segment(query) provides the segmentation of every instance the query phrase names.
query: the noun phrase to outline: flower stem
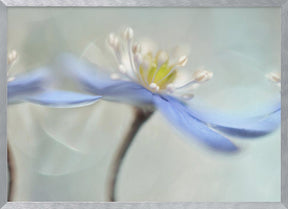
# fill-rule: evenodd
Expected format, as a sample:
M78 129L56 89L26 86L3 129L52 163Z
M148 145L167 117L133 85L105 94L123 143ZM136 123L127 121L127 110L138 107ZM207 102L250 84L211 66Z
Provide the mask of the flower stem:
M9 178L8 191L8 195L7 200L9 201L13 201L14 192L15 182L15 164L14 155L13 157L11 146L9 142L7 142L7 156L8 172Z
M133 141L133 140L143 124L147 121L154 112L154 110L146 111L142 109L138 108L135 108L134 120L133 121L131 127L126 134L117 151L111 165L110 172L108 177L107 192L107 197L108 201L116 201L116 188L119 172L121 168L121 165L126 154Z

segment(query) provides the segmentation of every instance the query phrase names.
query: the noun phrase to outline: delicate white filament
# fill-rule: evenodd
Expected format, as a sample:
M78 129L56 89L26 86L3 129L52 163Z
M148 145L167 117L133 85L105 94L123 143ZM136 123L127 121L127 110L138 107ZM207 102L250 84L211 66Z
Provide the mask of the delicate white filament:
M167 52L163 51L161 51L158 56L157 63L158 67L162 66L165 62L167 62L169 57L168 56Z
M134 60L136 65L137 64L139 67L143 61L143 58L141 54L138 53L134 55Z
M193 98L194 96L194 94L190 93L188 93L181 96L184 100L189 100Z
M168 55L165 51L161 51L158 53L157 60L157 68L153 75L152 82L154 82L156 76L159 71L161 66L166 62L167 62L169 58L168 59Z
M195 80L195 81L200 82L205 82L209 80L213 77L213 73L206 70L198 70L200 71L196 71L193 76Z
M127 42L127 47L129 60L130 66L135 75L139 74L138 73L138 69L137 71L134 61L135 60L131 57L133 57L132 52L131 42L129 39Z
M199 83L201 83L205 82L209 80L213 77L213 72L211 72L204 70L198 70L200 71L196 71L193 76L194 77L193 80L190 81L183 85L176 88L177 89L181 89L190 87L191 88L196 89L199 85Z
M147 70L150 69L151 65L150 61L146 58L144 58L144 61L143 59L142 64L143 70Z
M134 80L133 76L132 78L128 71L126 67L122 64L121 63L118 67L119 70L121 74L122 74L128 78L130 80Z
M113 34L114 33L109 34L108 41L108 43L113 50L114 53L117 59L119 66L119 71L127 77L132 80L138 79L136 78L139 77L139 73L138 68L136 68L134 53L133 55L132 50L132 42L134 34L133 29L129 27L127 27L123 32L123 39L120 40L117 36ZM140 61L139 55L136 59L138 59L138 63L136 63L140 66L141 59ZM126 41L125 45L119 41Z
M142 72L139 71L141 70L138 70L139 74L139 76L142 82L147 86L149 86L149 84L147 74L150 67L150 63L148 59L143 59L143 56L139 53L135 55L134 58L137 68L138 69L140 69L140 65L142 68Z
M131 76L134 77L134 76L139 74L138 70L136 68L133 55L132 52L133 49L132 45L132 41L134 36L134 32L132 28L130 27L128 27L124 30L123 35L125 41L126 39L127 43L127 49L126 49L128 54L130 69L131 69L133 74L135 74Z
M112 49L115 56L119 64L122 64L122 59L120 49L120 44L119 39L115 34L111 33L110 33L108 37L108 43L109 45Z
M175 67L177 65L183 67L187 64L188 60L187 56L183 56L179 58L178 63L172 66L168 74L165 76L159 81L157 82L160 82L165 79L169 76L176 70Z
M140 44L136 43L134 45L133 43L132 50L132 51L134 54L141 53L141 50L142 46Z
M110 35L109 33L108 42L109 44L112 48L113 49L117 52L120 50L119 38L114 34L112 32Z
M190 81L183 85L176 88L178 91L178 89L182 89L193 85L197 83L197 81L193 80L191 81Z

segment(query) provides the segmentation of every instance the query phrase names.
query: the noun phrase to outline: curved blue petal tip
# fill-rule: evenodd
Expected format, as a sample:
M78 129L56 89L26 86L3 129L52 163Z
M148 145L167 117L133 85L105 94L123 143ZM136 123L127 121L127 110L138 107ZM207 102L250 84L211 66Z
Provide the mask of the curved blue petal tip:
M226 152L234 152L238 150L238 147L233 144L230 140L216 132L210 128L205 124L191 115L187 107L179 101L174 98L169 96L165 96L155 95L154 97L154 101L156 105L160 111L168 120L171 123L180 130L192 137L198 139L200 142L205 144L211 148L215 150Z

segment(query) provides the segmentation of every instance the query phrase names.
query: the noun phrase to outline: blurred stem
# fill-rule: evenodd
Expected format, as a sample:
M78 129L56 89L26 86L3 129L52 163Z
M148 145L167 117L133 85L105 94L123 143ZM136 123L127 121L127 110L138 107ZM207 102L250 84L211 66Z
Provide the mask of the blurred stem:
M144 110L139 108L135 108L134 117L131 127L126 134L118 148L112 162L109 175L108 177L107 192L107 197L108 201L116 201L116 187L119 174L123 160L126 154L134 139L141 127L150 117L154 112L154 110Z
M7 200L9 201L13 201L14 194L15 180L15 162L11 147L10 143L8 141L7 144L7 156L8 172L9 178L8 191L8 195Z

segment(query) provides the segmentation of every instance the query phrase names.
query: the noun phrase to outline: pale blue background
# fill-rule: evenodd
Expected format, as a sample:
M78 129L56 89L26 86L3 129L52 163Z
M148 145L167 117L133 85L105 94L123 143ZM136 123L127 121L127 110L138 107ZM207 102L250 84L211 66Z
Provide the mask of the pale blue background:
M280 95L280 90L266 80L265 74L272 71L280 71L280 8L197 9L183 8L170 9L166 8L140 9L116 8L48 9L10 8L8 12L9 29L8 38L8 48L17 50L20 56L19 61L11 73L15 74L33 69L49 62L59 53L69 51L80 55L86 45L93 41L104 51L107 33L118 30L127 25L134 28L136 37L143 38L148 37L159 43L162 48L169 48L177 45L186 46L189 50L189 58L188 69L192 71L203 65L215 74L214 78L195 92L194 103L202 108L213 108L221 112L238 115L250 115L264 104L272 101ZM247 140L230 137L242 150L240 154L232 155L215 153L196 143L188 143L187 138L173 128L160 114L156 113L139 133L124 162L118 186L118 200L123 201L254 201L280 201L280 130L261 138ZM116 147L129 125L132 115L131 108L126 105L104 102L100 102L95 105L74 109L57 110L30 104L21 104L8 107L8 137L13 146L17 162L17 188L15 200L34 201L105 201L105 180L111 159ZM67 83L66 88L75 88ZM109 63L109 58L104 63Z

